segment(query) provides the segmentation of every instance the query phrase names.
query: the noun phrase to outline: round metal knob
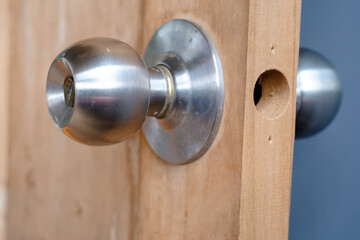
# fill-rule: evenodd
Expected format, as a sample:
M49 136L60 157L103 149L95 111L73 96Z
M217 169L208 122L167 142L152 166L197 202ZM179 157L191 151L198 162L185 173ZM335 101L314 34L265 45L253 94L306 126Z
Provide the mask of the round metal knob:
M182 163L196 160L206 152L215 138L221 120L224 98L223 78L221 63L216 49L209 36L197 25L184 20L172 20L162 26L154 35L147 48L144 59L130 46L118 40L106 38L94 38L81 41L71 46L58 55L51 65L48 75L47 84L47 101L49 111L56 125L65 133L73 139L79 142L90 145L107 145L120 142L129 137L142 127L143 123L145 135L151 147L162 158L173 163Z
M296 121L296 138L301 138L311 136L319 132L329 125L335 116L340 106L342 93L340 80L336 71L330 62L325 58L312 50L301 48L299 54L299 61L297 79Z
M47 84L47 99L49 111L56 125L75 140L90 145L106 145L120 142L135 133L142 125L147 115L150 101L150 77L149 73L157 70L148 70L142 59L135 50L125 43L110 38L93 38L76 43L58 55L50 67Z

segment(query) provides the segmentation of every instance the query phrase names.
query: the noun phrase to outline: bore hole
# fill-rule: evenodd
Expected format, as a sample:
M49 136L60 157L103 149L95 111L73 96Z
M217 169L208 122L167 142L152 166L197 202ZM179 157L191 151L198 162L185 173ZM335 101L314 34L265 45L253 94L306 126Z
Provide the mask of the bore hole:
M261 74L257 80L254 89L254 103L258 111L266 118L272 119L277 117L281 115L285 110L287 106L289 99L289 92L290 92L288 83L285 77L282 73L277 70L268 70Z
M64 96L65 102L67 106L72 108L74 105L75 92L75 88L74 81L72 76L67 76L64 80L63 86L64 88Z

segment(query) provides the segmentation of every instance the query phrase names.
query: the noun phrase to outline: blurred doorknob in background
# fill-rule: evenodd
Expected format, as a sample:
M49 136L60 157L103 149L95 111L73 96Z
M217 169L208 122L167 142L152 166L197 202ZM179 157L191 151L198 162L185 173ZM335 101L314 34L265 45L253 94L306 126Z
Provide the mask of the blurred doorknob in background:
M342 91L340 80L338 75L335 69L329 61L318 53L309 49L301 48L300 47L297 79L296 120L296 138L302 138L311 136L319 132L329 125L336 115L340 106Z

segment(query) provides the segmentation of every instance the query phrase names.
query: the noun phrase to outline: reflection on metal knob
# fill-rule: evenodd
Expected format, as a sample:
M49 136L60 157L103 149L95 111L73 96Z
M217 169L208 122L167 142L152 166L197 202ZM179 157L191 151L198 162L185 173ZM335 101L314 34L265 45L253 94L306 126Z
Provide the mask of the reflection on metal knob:
M120 142L140 128L145 119L149 102L149 74L140 56L129 46L114 39L100 38L95 38L79 42L62 52L51 65L48 76L47 91L48 108L56 125L61 128L70 136L80 142L93 145L102 145Z
M329 125L335 116L339 108L341 101L341 84L337 73L332 65L321 55L311 50L301 48L299 54L299 61L297 79L296 121L296 138L301 138L311 136L319 132Z
M199 26L184 20L174 20L165 24L155 33L148 46L143 60L141 56L132 48L128 45L115 39L103 38L94 38L81 41L73 45L59 54L53 62L48 73L47 86L47 100L49 111L56 125L74 140L90 145L106 145L118 143L131 136L144 125L144 131L147 139L152 148L161 158L174 163L182 163L192 161L204 154L214 140L221 120L224 94L222 69L219 57L215 47L210 38Z

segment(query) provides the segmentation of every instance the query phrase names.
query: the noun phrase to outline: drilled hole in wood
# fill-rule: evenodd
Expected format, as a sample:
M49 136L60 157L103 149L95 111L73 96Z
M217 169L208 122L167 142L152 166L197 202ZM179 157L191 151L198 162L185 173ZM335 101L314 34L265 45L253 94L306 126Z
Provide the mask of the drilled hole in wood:
M254 103L257 109L264 117L269 119L273 119L280 116L285 110L288 104L290 91L287 79L285 77L282 73L275 69L266 71L259 76L254 87Z

